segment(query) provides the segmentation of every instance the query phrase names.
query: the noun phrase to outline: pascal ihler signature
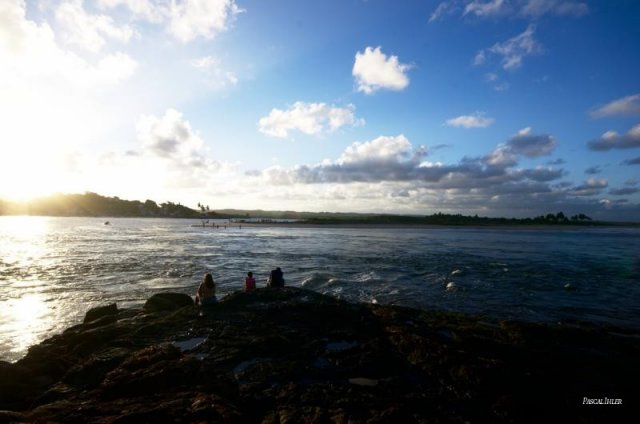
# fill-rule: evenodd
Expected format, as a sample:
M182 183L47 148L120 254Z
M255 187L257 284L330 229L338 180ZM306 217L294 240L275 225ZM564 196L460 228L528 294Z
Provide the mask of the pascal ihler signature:
M622 399L612 398L593 398L583 397L583 400L582 404L585 405L622 405L623 403Z

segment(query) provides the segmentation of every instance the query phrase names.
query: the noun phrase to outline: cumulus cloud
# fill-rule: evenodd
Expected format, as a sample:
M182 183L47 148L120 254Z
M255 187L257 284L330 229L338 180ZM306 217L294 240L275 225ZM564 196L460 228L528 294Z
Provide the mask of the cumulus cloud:
M550 155L555 148L556 144L554 137L550 135L538 135L532 134L530 126L521 130L507 141L507 146L512 154L523 155L529 158L535 158Z
M599 118L610 116L639 115L640 113L640 94L635 94L614 100L605 105L594 110L590 113L592 117Z
M144 149L154 155L165 158L180 158L189 160L197 157L199 152L203 145L203 142L199 135L193 131L189 122L183 119L183 114L174 109L168 109L162 117L157 117L153 115L142 116L139 120L137 126L138 139L144 147Z
M357 52L355 56L355 61L352 70L352 74L356 80L358 90L366 94L372 94L381 89L400 91L406 88L409 84L409 79L407 73L411 66L407 64L400 63L397 56L391 55L388 58L381 50L381 46L374 48L368 47L362 52Z
M414 147L403 134L396 136L381 136L366 142L356 142L346 148L342 154L334 161L327 160L317 165L301 165L288 169L280 167L272 167L262 172L262 178L272 184L284 185L299 184L313 184L392 183L405 183L433 189L456 190L469 190L473 189L515 191L547 191L552 190L543 183L559 179L565 174L563 170L550 167L539 167L532 169L507 169L517 164L514 160L507 164L490 161L486 158L465 158L457 164L448 165L426 161L427 148L423 146Z
M55 12L56 20L61 29L63 40L68 44L78 46L91 52L97 52L101 50L107 42L105 38L125 43L129 41L134 34L134 30L130 27L126 25L119 26L115 24L112 18L106 15L96 15L88 13L84 8L82 0L65 1L59 5Z
M589 149L596 151L608 151L612 149L627 149L640 147L640 124L638 124L633 127L624 135L620 135L614 131L607 131L598 139L588 142Z
M88 87L105 84L113 84L128 78L133 74L137 66L136 62L126 54L118 52L99 57L96 62L90 62L58 45L52 28L45 22L39 24L26 18L25 3L15 0L8 0L0 4L0 41L0 60L3 64L0 74L3 82L14 84L16 76L30 80L30 86L37 79L47 80L49 86L54 79L76 86Z
M189 187L201 187L214 178L216 174L227 174L236 172L237 165L213 159L208 152L202 138L192 127L189 121L184 118L182 113L175 109L169 108L162 116L146 115L139 118L136 128L138 141L142 150L135 155L127 154L129 163L141 164L145 167L149 164L155 166L156 172L161 172L164 177L171 176L171 179L165 177L165 182L174 187L180 186Z
M166 23L167 31L177 39L185 43L200 37L207 39L212 39L219 33L227 30L238 14L244 11L237 6L235 0L107 0L98 0L98 5L104 9L122 7L128 9L135 18L155 23Z
M350 104L345 107L338 107L324 103L307 103L300 101L293 104L289 109L283 110L275 108L271 110L269 115L260 119L258 123L259 131L267 135L274 137L284 138L288 137L290 131L296 130L309 135L316 135L334 131L346 125L362 125L364 121L355 117L355 106Z
M520 68L525 57L541 53L543 49L541 44L536 41L534 37L535 29L535 25L530 24L524 32L504 42L495 43L494 45L486 49L483 49L477 52L474 61L474 65L480 65L484 63L488 54L496 55L501 57L501 64L504 70L514 70Z
M221 89L227 87L236 85L238 83L238 79L234 73L223 68L220 60L212 56L203 56L205 57L198 58L191 61L191 65L202 73L206 85L213 89Z
M448 119L445 123L448 126L456 127L473 128L485 128L491 125L495 120L492 118L485 117L485 113L477 111L470 115L463 115L453 118Z
M464 158L456 163L449 164L427 160L427 147L416 147L403 135L378 137L369 141L353 143L332 161L328 159L314 165L299 165L292 167L274 166L247 174L245 188L253 187L264 203L272 202L276 205L284 202L308 209L308 198L313 198L314 210L344 210L347 203L349 211L385 211L399 213L425 213L441 211L450 213L528 216L561 210L568 214L585 213L595 218L615 217L619 219L634 219L640 209L637 204L612 200L602 203L602 197L608 185L607 179L590 179L579 185L561 180L567 173L564 169L548 166L540 166L529 169L516 168L519 155L511 152L511 164L492 164L484 157ZM501 148L508 152L511 148L506 142Z

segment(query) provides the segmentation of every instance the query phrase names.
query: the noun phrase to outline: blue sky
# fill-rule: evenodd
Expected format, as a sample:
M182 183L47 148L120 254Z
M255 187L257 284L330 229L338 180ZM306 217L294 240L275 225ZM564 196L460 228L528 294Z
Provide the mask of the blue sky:
M215 207L376 212L419 214L442 212L499 216L531 216L548 212L583 213L604 219L639 220L640 208L640 60L636 51L640 40L640 5L633 1L487 0L405 1L368 0L328 1L156 0L34 1L5 0L0 7L0 108L4 132L0 146L0 196L23 199L48 193L93 191L125 198L179 201L192 207L199 202Z

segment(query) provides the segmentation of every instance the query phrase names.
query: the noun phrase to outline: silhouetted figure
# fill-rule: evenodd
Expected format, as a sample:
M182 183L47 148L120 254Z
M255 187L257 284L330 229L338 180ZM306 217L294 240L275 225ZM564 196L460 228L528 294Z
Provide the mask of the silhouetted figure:
M204 306L207 305L217 304L216 289L214 281L210 273L206 273L204 277L204 281L200 285L197 291L195 304L196 303Z
M255 289L256 287L256 282L253 276L253 272L248 272L246 277L245 280L245 292L249 292Z
M285 281L283 277L283 273L280 267L275 268L277 269L272 270L268 279L267 284L268 287L284 287Z

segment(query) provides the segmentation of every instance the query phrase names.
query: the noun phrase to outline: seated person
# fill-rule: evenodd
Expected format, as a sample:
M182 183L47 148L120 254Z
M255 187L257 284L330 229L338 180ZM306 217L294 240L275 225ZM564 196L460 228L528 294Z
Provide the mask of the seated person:
M252 272L248 272L246 277L245 280L245 291L249 292L255 289L256 287L256 282L254 278L253 279L253 274Z
M206 273L204 277L204 281L200 285L197 291L195 304L203 305L211 305L217 303L215 283L210 273Z
M285 281L283 277L283 273L280 267L275 268L277 269L272 270L268 279L267 286L270 287L284 287Z

